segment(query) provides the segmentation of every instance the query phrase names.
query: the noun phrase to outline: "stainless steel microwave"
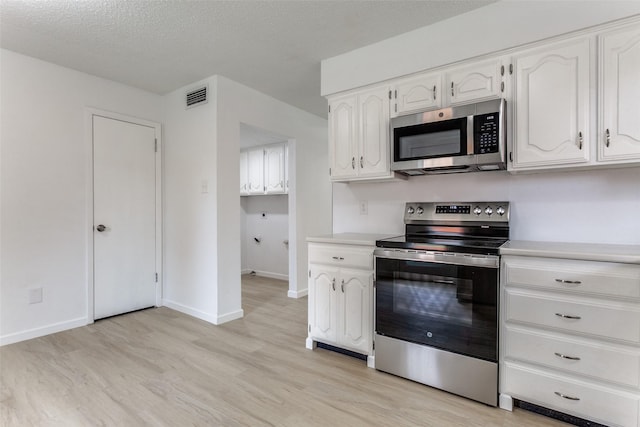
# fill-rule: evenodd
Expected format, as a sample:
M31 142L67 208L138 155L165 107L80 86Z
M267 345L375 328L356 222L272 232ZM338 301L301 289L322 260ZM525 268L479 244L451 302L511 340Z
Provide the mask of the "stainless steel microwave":
M497 99L477 103L405 115L394 118L390 121L392 160L391 169L408 176L430 174L498 170L506 169L505 99Z

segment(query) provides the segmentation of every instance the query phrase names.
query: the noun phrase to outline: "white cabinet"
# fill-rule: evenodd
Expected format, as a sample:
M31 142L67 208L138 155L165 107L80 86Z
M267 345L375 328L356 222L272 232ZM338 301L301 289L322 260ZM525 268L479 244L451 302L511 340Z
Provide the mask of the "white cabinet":
M501 407L508 409L513 398L612 426L638 426L640 402L640 265L622 263L572 259L503 255L501 272L500 371Z
M286 194L288 191L288 179L286 151L287 152L286 144L281 143L264 146L260 146L247 149L241 150L240 155L240 192L241 196L253 195L276 194Z
M444 91L447 97L447 101L444 105L453 105L498 98L503 97L506 84L504 80L508 73L508 61L503 62L499 59L492 59L492 60L469 64L461 67L456 67L445 71L445 80Z
M286 192L285 175L285 148L284 144L277 144L265 147L264 152L264 178L265 194L282 194Z
M600 77L600 123L598 135L598 160L604 162L611 162L620 163L640 160L640 28L636 26L606 33L600 36L600 56L601 60Z
M325 244L309 243L309 296L308 305L309 331L308 343L317 341L343 348L363 354L372 355L373 347L373 247L337 244Z
M394 104L393 111L391 114L392 117L416 111L441 108L442 104L442 92L441 88L442 82L442 78L441 73L426 73L409 78L399 80L394 86L393 92Z
M389 157L390 153L389 142L389 92L388 87L384 86L330 99L329 104L329 140L330 174L333 181L342 181L391 178Z
M512 154L511 170L543 168L556 165L585 164L590 160L590 122L591 100L590 93L591 59L591 38L586 37L521 53L514 56L515 76L515 139Z

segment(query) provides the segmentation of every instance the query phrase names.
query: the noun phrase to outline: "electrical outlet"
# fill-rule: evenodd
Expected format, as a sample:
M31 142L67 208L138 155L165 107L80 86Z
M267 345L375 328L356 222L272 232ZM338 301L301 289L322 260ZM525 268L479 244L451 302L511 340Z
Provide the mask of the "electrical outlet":
M29 304L31 304L42 303L43 299L43 289L41 288L33 288L35 289L30 289L28 292L28 298Z
M201 185L201 193L203 194L207 194L209 191L209 185L208 180L202 180Z
M368 213L368 202L366 201L360 201L359 203L359 207L360 215L367 215Z

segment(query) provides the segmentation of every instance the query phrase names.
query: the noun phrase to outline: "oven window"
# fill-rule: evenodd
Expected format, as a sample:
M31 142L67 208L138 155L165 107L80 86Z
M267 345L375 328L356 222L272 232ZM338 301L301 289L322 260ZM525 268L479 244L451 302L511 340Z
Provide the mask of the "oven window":
M467 142L466 127L466 118L440 122L423 124L394 129L394 139L395 161L413 160L427 158L464 155L467 154L466 149Z
M376 258L376 333L491 361L497 361L497 323L498 269L447 264Z

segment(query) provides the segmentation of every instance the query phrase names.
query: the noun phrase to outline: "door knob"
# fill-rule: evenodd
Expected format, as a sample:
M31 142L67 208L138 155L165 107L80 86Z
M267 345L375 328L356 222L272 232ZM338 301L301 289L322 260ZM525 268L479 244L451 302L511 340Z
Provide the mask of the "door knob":
M101 224L97 226L96 229L98 232L102 232L106 230L106 226L105 226Z

